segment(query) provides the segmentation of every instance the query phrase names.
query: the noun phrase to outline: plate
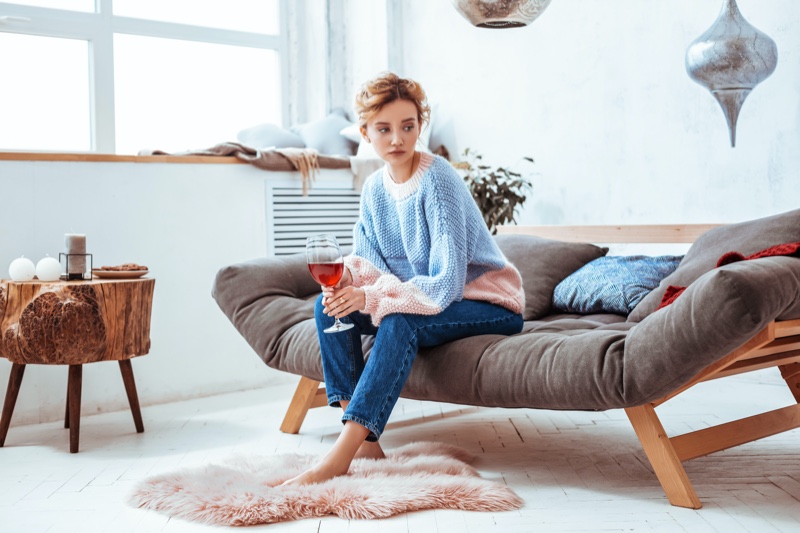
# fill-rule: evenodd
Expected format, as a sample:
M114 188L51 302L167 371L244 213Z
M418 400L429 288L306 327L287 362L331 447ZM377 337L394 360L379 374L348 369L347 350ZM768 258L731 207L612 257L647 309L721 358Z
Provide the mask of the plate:
M102 279L132 279L141 277L147 274L149 270L120 271L102 270L94 269L92 272L95 277Z

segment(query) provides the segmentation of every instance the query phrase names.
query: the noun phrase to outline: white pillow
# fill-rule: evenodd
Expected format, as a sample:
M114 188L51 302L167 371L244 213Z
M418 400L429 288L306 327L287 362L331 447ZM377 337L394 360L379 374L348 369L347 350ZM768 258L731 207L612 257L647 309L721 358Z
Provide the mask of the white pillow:
M340 134L351 141L359 144L362 140L362 136L358 123L354 123L344 128L340 131Z
M431 123L428 123L421 132L417 143L417 147L426 152L432 153L429 145L431 136Z
M357 146L349 139L341 135L340 131L351 124L344 115L343 111L337 109L333 111L325 118L292 127L291 131L300 136L307 147L316 149L320 154L346 156L352 156Z
M240 131L237 135L237 140L242 144L249 147L257 149L264 149L268 147L283 148L292 148L290 147L303 148L306 146L301 137L292 132L273 124L266 123L254 126Z
M367 140L362 140L359 144L356 156L360 158L380 158L371 143L366 141Z

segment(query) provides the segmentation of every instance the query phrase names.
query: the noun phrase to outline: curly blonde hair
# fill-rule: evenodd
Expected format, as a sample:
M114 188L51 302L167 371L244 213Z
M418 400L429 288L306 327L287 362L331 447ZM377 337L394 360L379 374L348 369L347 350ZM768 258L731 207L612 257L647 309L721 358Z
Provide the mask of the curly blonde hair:
M396 100L403 99L411 102L416 106L420 130L430 121L430 109L425 92L419 83L409 78L402 78L391 72L384 72L362 84L356 93L354 101L354 109L357 115L360 129L365 133L368 121L386 105Z

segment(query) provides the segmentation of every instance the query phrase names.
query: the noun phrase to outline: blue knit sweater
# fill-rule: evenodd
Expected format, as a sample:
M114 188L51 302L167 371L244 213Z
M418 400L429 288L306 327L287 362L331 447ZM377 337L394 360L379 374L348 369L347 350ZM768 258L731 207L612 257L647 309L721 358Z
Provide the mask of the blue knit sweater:
M362 193L360 218L354 229L354 252L345 259L355 286L363 288L366 295L366 309L376 326L386 314L399 312L430 315L437 314L453 302L467 299L488 301L521 313L525 303L520 275L499 250L462 178L446 160L423 152L418 171L406 182L397 185L391 178L386 167L374 173L366 182Z

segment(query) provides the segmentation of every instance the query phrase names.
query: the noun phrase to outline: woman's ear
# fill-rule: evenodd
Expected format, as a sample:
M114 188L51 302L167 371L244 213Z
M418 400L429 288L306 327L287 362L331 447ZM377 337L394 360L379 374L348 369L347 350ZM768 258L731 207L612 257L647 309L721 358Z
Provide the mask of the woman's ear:
M360 126L359 129L363 139L367 142L370 143L371 141L367 135L367 130L365 126Z

